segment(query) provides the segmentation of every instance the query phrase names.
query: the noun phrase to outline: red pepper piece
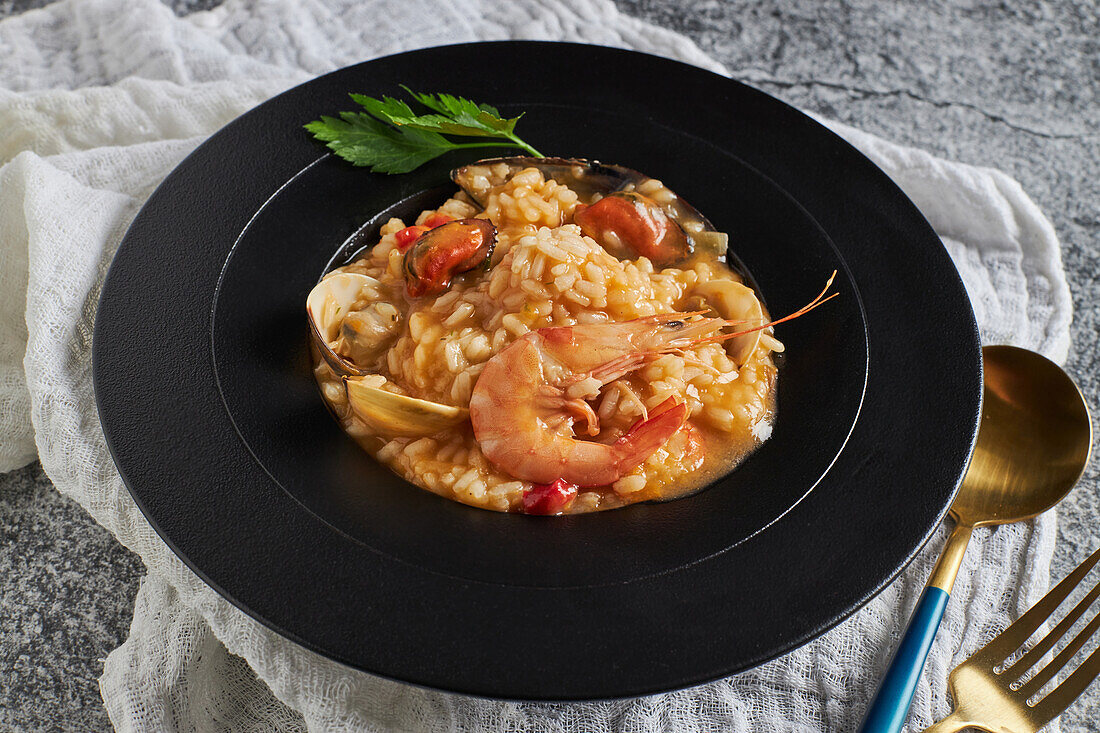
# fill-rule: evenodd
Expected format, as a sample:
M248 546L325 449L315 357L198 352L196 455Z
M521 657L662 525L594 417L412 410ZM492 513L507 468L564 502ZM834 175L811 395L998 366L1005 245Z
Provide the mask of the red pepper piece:
M560 478L549 484L536 484L524 493L523 502L524 511L528 514L537 515L549 515L558 514L569 508L577 496L578 487Z
M428 217L424 222L424 225L430 228L434 228L441 225L454 220L455 218L443 213L434 213Z
M398 231L395 235L398 252L404 252L424 233L430 230L430 227L417 225L413 225Z

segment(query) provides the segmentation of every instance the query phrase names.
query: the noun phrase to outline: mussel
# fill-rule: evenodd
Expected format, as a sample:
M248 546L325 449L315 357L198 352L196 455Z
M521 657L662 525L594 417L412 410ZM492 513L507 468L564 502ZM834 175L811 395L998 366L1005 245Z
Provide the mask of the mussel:
M577 205L574 215L574 221L586 236L590 236L616 257L624 258L646 256L655 266L662 267L687 259L692 253L692 248L682 227L651 199L635 191L616 191L604 197L591 206Z
M447 290L453 277L489 261L496 242L496 228L488 219L468 218L446 222L422 233L405 253L403 262L407 292L412 297L438 294Z
M583 159L510 157L481 160L452 171L452 180L483 208L491 190L525 168L534 167L545 177L566 185L578 194L580 201L573 218L585 235L590 236L617 256L645 256L661 267L685 260L694 253L706 252L718 257L726 254L728 236L716 230L708 219L659 181L630 168ZM606 198L612 198L611 203L601 203Z

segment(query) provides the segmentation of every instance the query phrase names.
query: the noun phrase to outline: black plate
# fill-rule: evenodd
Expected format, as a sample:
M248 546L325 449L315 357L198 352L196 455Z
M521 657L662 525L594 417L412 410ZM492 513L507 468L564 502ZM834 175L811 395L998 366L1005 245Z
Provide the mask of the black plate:
M761 92L697 68L638 53L572 44L506 42L434 48L387 57L334 72L285 93L232 122L184 161L154 193L129 230L106 279L96 324L94 376L101 421L120 473L151 524L191 568L248 615L318 652L367 671L427 686L489 696L528 699L584 699L635 695L690 685L741 670L794 648L849 615L899 572L940 522L961 478L976 433L981 383L979 339L960 278L933 230L888 177L843 141L804 115ZM789 349L779 382L779 415L773 437L737 471L695 497L599 514L553 519L497 514L452 503L404 483L357 448L328 415L310 375L303 304L310 287L352 233L378 211L445 181L448 168L474 158L451 154L409 175L379 177L328 156L300 129L303 122L350 106L346 92L395 93L398 85L459 93L524 116L520 132L546 153L614 161L659 177L730 234L732 246L758 281L774 314L788 313L813 297L830 271L837 268L839 298L778 332Z

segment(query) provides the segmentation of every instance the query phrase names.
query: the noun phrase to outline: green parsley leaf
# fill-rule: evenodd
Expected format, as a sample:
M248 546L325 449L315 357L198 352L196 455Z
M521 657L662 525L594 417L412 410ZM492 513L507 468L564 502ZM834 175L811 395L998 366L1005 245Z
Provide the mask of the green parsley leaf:
M339 118L324 115L320 120L308 123L305 128L342 158L358 166L369 166L372 171L382 173L401 173L408 172L450 150L477 147L518 147L537 157L543 157L539 152L515 135L515 126L522 115L507 119L502 117L495 107L448 94L420 94L403 87L417 101L436 114L417 115L406 102L385 95L380 99L360 94L349 95L367 112L341 112ZM447 139L444 135L493 139L493 142L457 142Z
M328 147L340 157L358 166L369 166L373 172L392 174L408 172L452 149L455 145L436 133L413 129L396 129L383 124L365 113L342 112L339 119L327 116L304 126L318 139L326 142Z
M475 106L479 110L500 119L500 112L494 107L487 104L475 104L466 100L443 94L438 95L439 100L435 95L416 93L404 85L399 85L420 103L429 108L442 114L450 114L455 105L462 103Z
M352 92L349 96L357 103L366 108L369 113L383 121L387 121L392 117L414 117L415 113L404 101L386 96L379 99Z
M442 93L435 95L417 93L403 86L405 90L423 105L439 113L438 115L408 116L395 115L394 124L417 126L423 129L435 129L452 134L471 136L513 136L515 125L522 115L509 119L502 118L498 110L487 104L478 104L464 98Z
M392 125L461 136L486 137L503 137L514 140L514 127L519 118L503 119L495 109L488 105L479 105L467 99L446 94L430 95L416 93L408 90L417 100L440 114L428 115L417 115L403 102L387 97L380 100L363 95L351 94L352 98L379 119Z

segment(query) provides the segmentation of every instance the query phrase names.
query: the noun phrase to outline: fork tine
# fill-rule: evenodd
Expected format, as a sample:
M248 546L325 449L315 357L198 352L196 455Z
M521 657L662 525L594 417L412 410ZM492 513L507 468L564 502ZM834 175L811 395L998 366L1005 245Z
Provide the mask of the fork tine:
M1100 583L1098 583L1049 633L1017 661L1004 671L1005 679L1012 681L1018 680L1048 652L1069 630L1073 625L1095 601L1100 595Z
M1039 628L1090 572L1100 559L1100 549L1087 559L1046 594L1043 598L985 647L971 658L986 657L995 664L1008 658Z
M1058 673L1092 636L1100 626L1100 614L1090 621L1086 627L1042 669L1037 672L1032 678L1019 689L1018 694L1025 699L1030 697L1042 689L1044 685Z
M1086 660L1059 685L1034 706L1032 710L1036 715L1044 718L1043 725L1065 710L1095 679L1100 673L1100 649L1095 649Z

